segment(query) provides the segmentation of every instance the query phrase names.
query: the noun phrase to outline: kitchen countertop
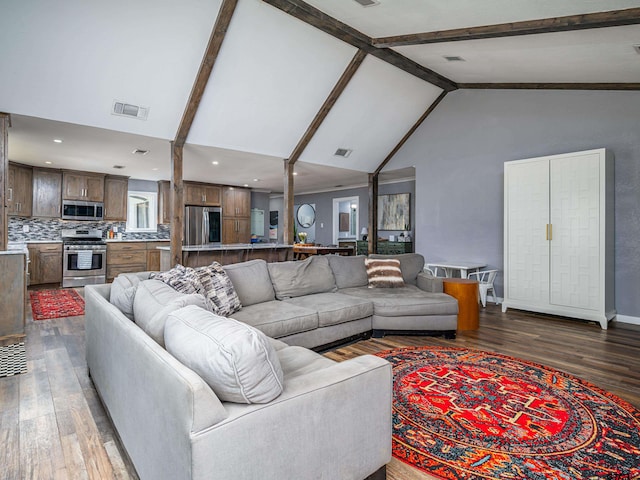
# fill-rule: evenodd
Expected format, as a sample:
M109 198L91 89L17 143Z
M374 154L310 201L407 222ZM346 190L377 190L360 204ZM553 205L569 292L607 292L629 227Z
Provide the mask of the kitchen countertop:
M62 242L61 238L60 240L34 240L14 241L9 241L8 243L9 245L24 244L28 244L49 243L62 243Z
M116 239L106 239L104 240L108 243L123 243L144 242L170 242L170 239L120 239L122 240Z
M247 244L212 244L193 246L182 246L182 251L185 252L213 251L220 250L240 250L263 249L288 248L292 248L292 245L273 243L251 243ZM165 250L170 251L170 247L160 246L162 247L156 247L160 250Z

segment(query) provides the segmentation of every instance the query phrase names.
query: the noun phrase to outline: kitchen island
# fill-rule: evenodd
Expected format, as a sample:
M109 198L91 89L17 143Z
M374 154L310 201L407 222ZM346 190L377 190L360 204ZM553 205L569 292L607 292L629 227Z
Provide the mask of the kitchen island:
M268 262L274 262L292 260L292 245L273 243L250 243L248 244L210 244L194 246L182 246L182 265L190 267L206 266L215 261L223 265L242 262L247 260L262 259ZM162 246L157 248L160 250L160 269L163 271L169 270L172 266L170 246Z

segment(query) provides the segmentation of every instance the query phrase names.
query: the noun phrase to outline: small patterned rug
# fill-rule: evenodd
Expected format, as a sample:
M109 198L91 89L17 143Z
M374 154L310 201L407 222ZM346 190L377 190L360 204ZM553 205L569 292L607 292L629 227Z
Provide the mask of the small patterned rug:
M51 289L47 290L36 290L30 291L30 297L33 316L34 320L43 320L64 317L83 315L85 302L81 295L75 289Z
M27 371L27 365L25 347L24 343L22 342L0 347L0 377L7 377L28 372Z
M500 354L453 347L422 347L399 349L377 353L393 364L393 456L425 472L443 479L640 479L640 411L625 401L583 380L544 366Z

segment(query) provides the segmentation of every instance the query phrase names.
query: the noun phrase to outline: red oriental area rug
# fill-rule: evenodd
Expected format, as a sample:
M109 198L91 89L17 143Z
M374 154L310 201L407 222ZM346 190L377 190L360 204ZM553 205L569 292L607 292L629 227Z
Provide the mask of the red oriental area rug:
M85 302L81 295L75 289L52 289L48 290L35 290L29 292L34 320L43 320L64 317L83 315Z
M446 479L633 479L640 478L640 411L621 399L585 381L541 365L494 353L459 348L439 347L422 347L392 350L376 354L392 363L394 375L393 428L393 456L429 474Z

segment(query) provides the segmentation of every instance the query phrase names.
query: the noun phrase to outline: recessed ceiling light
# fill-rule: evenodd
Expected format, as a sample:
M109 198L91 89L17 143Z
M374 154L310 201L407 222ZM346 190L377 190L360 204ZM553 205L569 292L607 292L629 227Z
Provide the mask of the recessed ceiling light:
M260 179L258 178L254 178L253 181L256 182L260 181Z
M61 139L53 139L53 142L56 143L61 143L64 141Z
M49 165L53 163L50 161L45 161L44 163Z
M249 185L248 184L244 184L244 187L248 187Z
M158 168L152 168L152 171L158 171Z
M463 58L459 56L448 56L446 55L442 57L447 60L449 62L463 62L465 61L464 58Z
M299 174L297 172L293 172L294 177L295 176Z
M220 163L217 161L212 161L213 166L214 165L218 165Z

